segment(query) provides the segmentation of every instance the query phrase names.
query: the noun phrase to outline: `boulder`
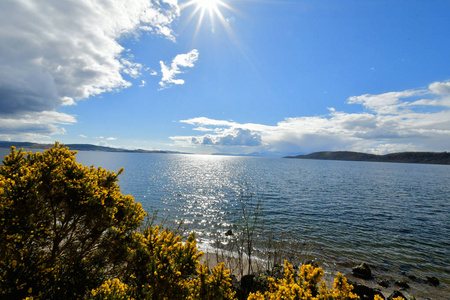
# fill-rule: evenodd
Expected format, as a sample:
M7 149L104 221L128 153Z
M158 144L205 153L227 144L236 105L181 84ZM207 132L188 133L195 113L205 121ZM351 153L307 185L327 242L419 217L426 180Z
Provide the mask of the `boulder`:
M410 273L407 277L411 280L413 281L417 281L418 280L416 276L411 274Z
M438 286L440 282L439 281L436 277L429 277L427 276L426 278L429 283L434 286Z
M395 281L395 284L400 287L403 288L407 289L408 287L409 289L409 285L406 280L399 280Z
M364 263L361 263L361 264L352 268L352 272L355 277L358 277L364 279L372 279L371 270L368 264Z
M352 292L358 295L361 300L365 300L365 299L369 300L373 300L374 299L375 295L379 295L382 299L385 299L381 292L380 291L366 286L361 284L355 283L351 283L353 285L353 289Z
M389 281L385 279L378 279L377 282L379 286L380 284L380 286L385 288L389 287Z
M242 289L246 291L253 291L254 287L255 275L244 275L241 279L240 284Z
M269 286L268 275L263 272L259 272L254 274L242 276L239 286L235 287L236 295L237 299L242 300L246 300L250 293L254 293L258 291L263 293L268 290Z
M237 299L242 300L247 299L248 296L250 292L255 292L255 275L245 275L241 278L240 283L236 290L236 295Z

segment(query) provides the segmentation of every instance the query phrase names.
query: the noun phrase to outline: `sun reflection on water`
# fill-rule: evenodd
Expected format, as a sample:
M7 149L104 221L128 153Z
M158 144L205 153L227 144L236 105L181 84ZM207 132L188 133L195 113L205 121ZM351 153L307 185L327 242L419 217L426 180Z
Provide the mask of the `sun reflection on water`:
M217 231L230 226L234 217L233 213L236 203L235 199L243 188L246 182L250 182L249 173L238 162L243 158L226 156L189 155L182 158L171 160L166 168L159 173L157 181L163 182L162 190L164 195L156 205L150 209L155 210L162 209L171 215L171 219L191 225L199 230L196 235L200 238L213 228ZM153 187L149 186L149 194Z

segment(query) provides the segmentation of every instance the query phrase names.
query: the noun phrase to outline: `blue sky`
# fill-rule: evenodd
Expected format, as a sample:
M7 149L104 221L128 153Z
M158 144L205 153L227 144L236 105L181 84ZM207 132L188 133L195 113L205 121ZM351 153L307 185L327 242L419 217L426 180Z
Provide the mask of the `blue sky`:
M182 0L41 1L7 0L0 3L0 140L100 144L114 147L175 150L196 153L268 153L276 155L307 153L326 150L347 150L377 153L408 151L450 151L450 76L449 1L368 1Z

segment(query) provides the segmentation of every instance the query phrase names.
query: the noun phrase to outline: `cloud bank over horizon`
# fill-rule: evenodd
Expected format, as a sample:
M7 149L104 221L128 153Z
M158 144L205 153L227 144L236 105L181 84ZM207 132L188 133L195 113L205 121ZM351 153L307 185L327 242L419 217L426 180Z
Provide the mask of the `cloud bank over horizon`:
M447 151L450 147L450 81L432 83L425 89L408 90L399 92L391 92L375 95L368 94L349 97L345 103L363 106L363 111L356 113L348 113L329 108L328 115L318 116L287 118L273 126L250 123L238 123L233 121L217 120L201 117L178 121L194 126L193 130L206 133L202 135L180 136L171 137L175 144L185 147L194 147L198 145L208 146L213 151L243 154L253 152L267 152L282 154L305 153L328 150L334 151L343 150L365 152L379 154L406 151ZM234 143L223 143L222 141L231 139Z
M138 36L140 32L148 32L175 42L175 36L171 27L172 22L180 16L180 8L177 0L152 1L148 0L74 1L44 0L35 2L22 0L12 1L0 1L0 110L1 124L0 139L41 139L56 134L63 134L66 130L60 125L76 123L76 117L55 111L61 106L75 104L80 100L129 87L132 83L122 75L135 79L140 76L143 66L129 57L119 41L123 37Z

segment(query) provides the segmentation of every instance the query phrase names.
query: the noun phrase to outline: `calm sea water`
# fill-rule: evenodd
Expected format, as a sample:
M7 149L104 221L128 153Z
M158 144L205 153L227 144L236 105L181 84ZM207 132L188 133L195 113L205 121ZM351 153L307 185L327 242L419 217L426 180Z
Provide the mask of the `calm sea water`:
M122 167L126 168L119 181L123 194L132 194L148 212L158 211L159 216L176 221L184 220L190 230L196 231L199 241L207 242L215 231L222 231L235 222L236 210L240 193L243 189L262 198L266 225L274 232L296 239L308 241L314 254L324 261L345 265L366 262L392 275L394 279L403 271L421 278L436 276L442 281L439 290L448 296L450 281L450 166L362 162L330 161L195 155L86 152L77 153L77 161L87 165L93 165L116 171Z

